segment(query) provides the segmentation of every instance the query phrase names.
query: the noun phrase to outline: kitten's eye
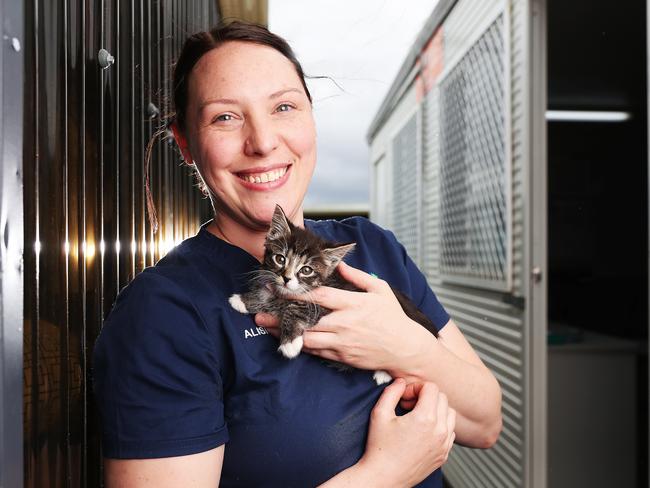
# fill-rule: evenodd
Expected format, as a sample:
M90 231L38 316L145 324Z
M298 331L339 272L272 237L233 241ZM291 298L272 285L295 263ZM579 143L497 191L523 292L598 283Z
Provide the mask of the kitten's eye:
M303 276L311 276L314 272L314 270L309 266L304 266L300 269L299 273Z
M284 256L281 254L276 254L274 255L273 256L273 260L275 264L279 266L283 266L285 264L286 260L285 256Z

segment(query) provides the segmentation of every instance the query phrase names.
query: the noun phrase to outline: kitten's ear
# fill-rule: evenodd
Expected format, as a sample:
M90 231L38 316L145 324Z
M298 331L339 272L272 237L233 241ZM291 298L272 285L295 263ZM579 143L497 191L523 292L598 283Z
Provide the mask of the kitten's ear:
M336 267L346 254L354 249L356 243L350 243L331 248L325 249L321 252L328 267Z
M284 235L290 234L291 232L290 222L288 220L284 212L280 206L276 204L275 210L274 212L269 230L267 234L267 240L274 240L279 238Z

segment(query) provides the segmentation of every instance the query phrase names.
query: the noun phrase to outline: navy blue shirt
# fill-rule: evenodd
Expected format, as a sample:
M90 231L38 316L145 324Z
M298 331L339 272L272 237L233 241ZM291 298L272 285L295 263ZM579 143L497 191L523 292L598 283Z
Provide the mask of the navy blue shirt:
M254 323L253 316L240 314L228 305L228 296L246 290L246 274L259 266L257 259L211 234L204 225L196 236L186 240L152 267L144 270L121 292L101 332L94 350L94 384L103 426L103 456L113 459L154 458L194 454L226 444L220 487L274 486L291 487L317 486L358 461L364 451L370 413L382 391L372 379L373 372L361 370L340 371L305 353L290 361L277 352L278 341ZM342 221L306 221L306 226L331 242L357 242L354 252L345 259L351 265L379 276L411 298L439 329L450 319L421 274L392 234L359 217ZM419 486L441 487L441 475L439 469Z

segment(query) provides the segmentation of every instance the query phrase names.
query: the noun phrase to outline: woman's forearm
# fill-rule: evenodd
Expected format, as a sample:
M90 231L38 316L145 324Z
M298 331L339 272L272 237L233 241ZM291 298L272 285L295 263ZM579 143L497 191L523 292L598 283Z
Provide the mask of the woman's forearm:
M438 340L431 335L422 338L416 354L404 359L399 369L390 372L393 377L403 376L408 382L430 381L436 384L448 397L450 406L457 411L456 434L456 442L471 447L485 448L490 447L495 443L501 430L501 389L493 374L483 364L464 339L455 324L451 323L446 327L453 327L447 337L442 335Z
M370 486L380 488L385 486L387 487L394 486L378 477L360 461L360 462L342 471L332 478L319 486L319 488L349 488L363 486Z

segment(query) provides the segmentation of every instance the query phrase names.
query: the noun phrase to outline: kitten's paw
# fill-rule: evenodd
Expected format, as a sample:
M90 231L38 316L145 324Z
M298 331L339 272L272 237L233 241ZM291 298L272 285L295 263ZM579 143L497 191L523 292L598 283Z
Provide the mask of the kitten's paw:
M278 351L282 353L286 358L292 359L296 357L300 352L303 346L303 336L298 336L290 342L285 343L279 346Z
M379 385L390 382L393 378L385 371L381 370L376 370L373 376L373 377L377 385Z
M246 307L239 294L233 294L228 300L231 306L236 310L241 313L247 314L248 312L247 308Z

